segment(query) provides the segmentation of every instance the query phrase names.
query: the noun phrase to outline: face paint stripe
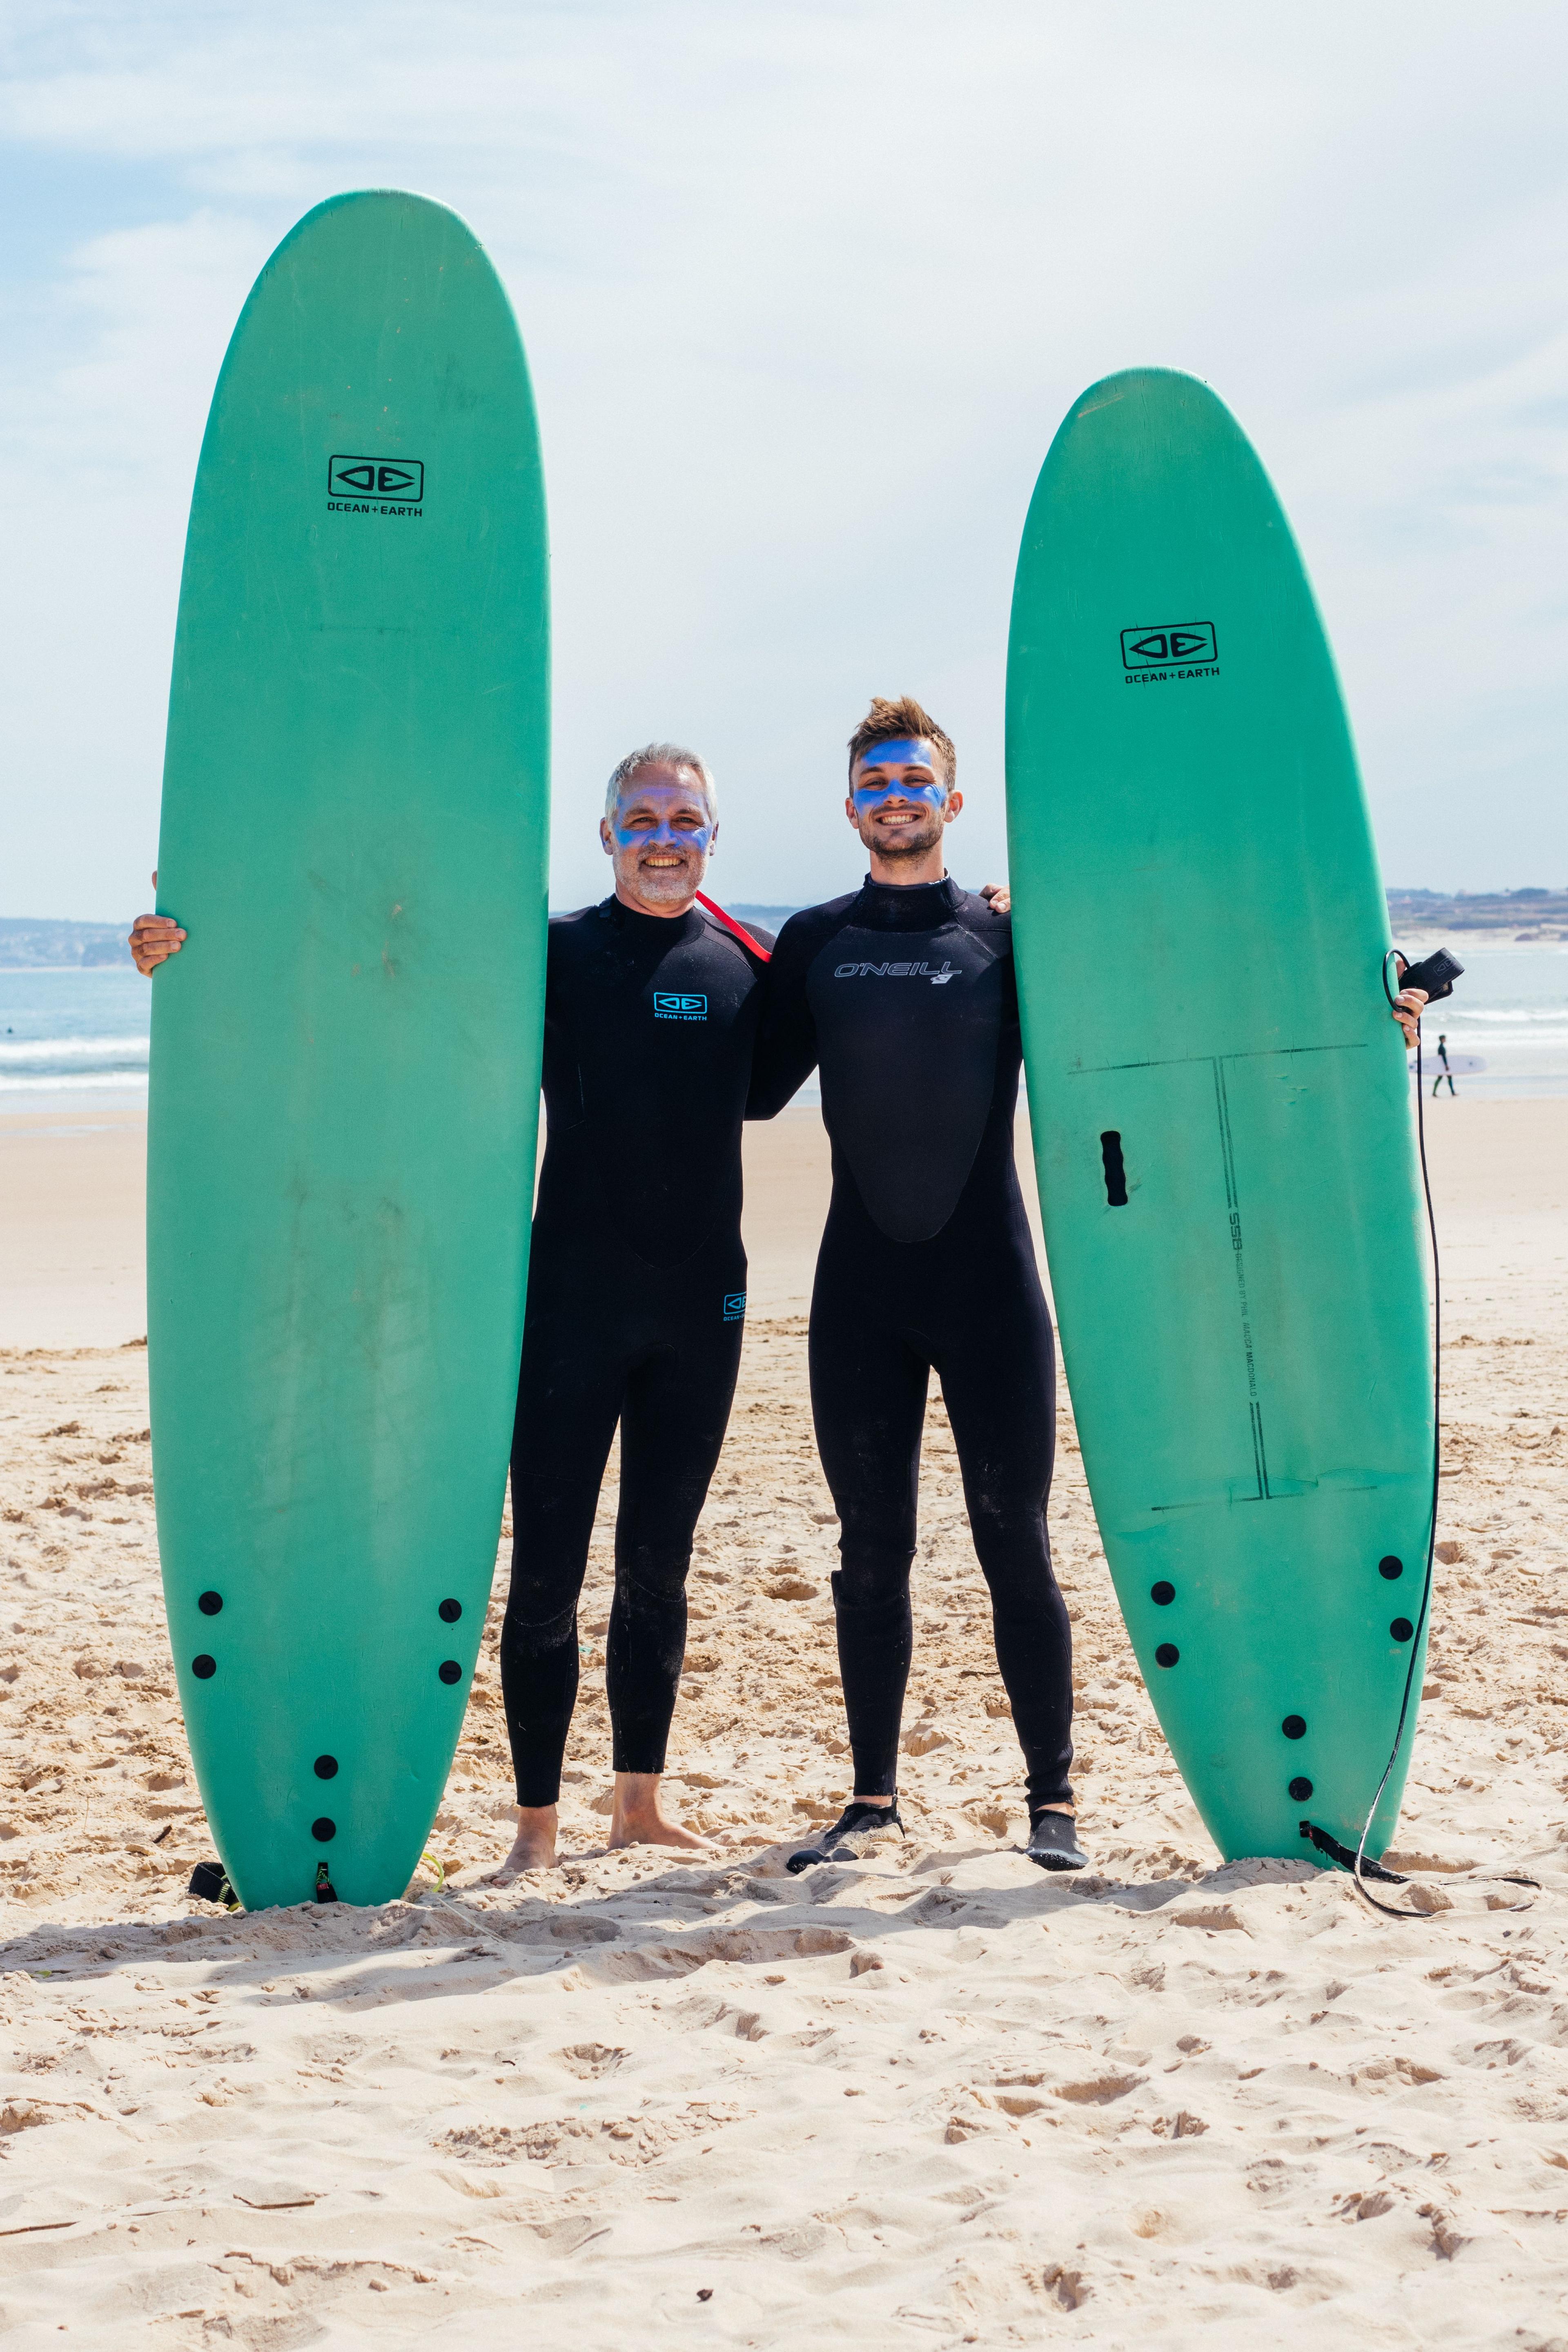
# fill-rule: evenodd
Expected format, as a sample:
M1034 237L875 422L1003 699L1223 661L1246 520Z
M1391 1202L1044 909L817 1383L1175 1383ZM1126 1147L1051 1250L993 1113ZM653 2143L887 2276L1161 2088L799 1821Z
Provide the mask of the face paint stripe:
M894 798L940 808L947 798L946 787L938 782L923 783L908 781L900 782L855 786L851 793L857 809L868 812Z
M614 838L621 847L692 847L706 853L711 839L712 826L693 827L675 830L668 819L662 819L657 827L626 826L617 822L612 828Z
M932 748L921 739L896 739L887 741L875 743L860 755L860 764L864 766L889 764L920 765L933 765L928 754Z

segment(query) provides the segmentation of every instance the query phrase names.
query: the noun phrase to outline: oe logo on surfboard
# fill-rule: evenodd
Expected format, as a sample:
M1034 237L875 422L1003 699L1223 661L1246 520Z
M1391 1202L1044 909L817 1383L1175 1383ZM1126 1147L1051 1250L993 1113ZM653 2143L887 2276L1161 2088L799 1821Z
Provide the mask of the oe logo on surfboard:
M1126 683L1218 675L1216 635L1212 623L1150 625L1121 631L1121 646Z
M423 462L411 459L395 460L362 456L338 454L329 460L328 499L330 511L375 512L421 517L425 470Z
M702 993L656 992L653 998L655 1018L688 1021L705 1021L708 1013L708 998Z

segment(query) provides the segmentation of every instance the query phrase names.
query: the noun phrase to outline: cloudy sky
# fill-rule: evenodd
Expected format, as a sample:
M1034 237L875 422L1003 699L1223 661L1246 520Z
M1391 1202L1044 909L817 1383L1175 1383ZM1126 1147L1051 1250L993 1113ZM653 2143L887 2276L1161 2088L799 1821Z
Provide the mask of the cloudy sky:
M487 244L513 294L540 394L555 549L557 726L555 898L578 904L605 887L593 826L603 775L630 742L670 733L705 750L726 796L715 888L738 900L804 900L853 885L861 863L840 813L842 742L871 691L917 690L958 739L969 798L952 862L968 882L1002 871L1000 725L1010 574L1035 472L1076 392L1114 367L1158 362L1205 377L1252 435L1294 520L1341 659L1390 881L1455 888L1568 884L1564 520L1568 514L1568 10L1531 0L580 0L266 1L8 0L0 22L0 474L5 506L0 914L118 918L146 901L182 538L201 427L226 341L253 277L295 217L336 189L403 184L454 204Z

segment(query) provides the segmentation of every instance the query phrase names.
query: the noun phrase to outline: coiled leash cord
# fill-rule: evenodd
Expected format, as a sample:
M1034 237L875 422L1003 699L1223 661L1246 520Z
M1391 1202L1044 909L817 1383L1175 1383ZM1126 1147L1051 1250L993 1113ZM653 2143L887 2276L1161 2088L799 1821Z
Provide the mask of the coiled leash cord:
M1373 1911L1395 1919L1422 1919L1433 1915L1390 1905L1371 1893L1364 1882L1369 1876L1385 1884L1409 1884L1405 1876L1365 1859L1364 1849L1382 1797L1394 1769L1410 1709L1415 1675L1427 1622L1434 1573L1436 1530L1440 1483L1441 1404L1441 1305L1439 1253L1425 1137L1423 1060L1418 1018L1415 1039L1418 1150L1433 1265L1433 1375L1434 1426L1431 1491L1424 1582L1394 1743L1354 1853L1316 1824L1302 1821L1300 1832L1318 1850L1350 1870L1357 1893ZM1384 991L1392 1009L1398 992L1389 986L1389 968L1399 951L1389 949L1381 965ZM1539 1882L1527 1875L1500 1874L1493 1882L1541 1891ZM1529 1902L1500 1907L1517 1912L1533 1907Z

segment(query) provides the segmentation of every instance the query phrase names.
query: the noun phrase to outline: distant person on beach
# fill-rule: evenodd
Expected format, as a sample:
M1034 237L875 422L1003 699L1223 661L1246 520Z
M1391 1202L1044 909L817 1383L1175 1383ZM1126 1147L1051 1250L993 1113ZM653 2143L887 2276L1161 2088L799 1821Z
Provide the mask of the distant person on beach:
M811 1307L809 1361L816 1443L842 1525L833 1598L854 1776L851 1801L831 1830L790 1858L793 1871L900 1837L896 1759L913 1640L910 1582L916 1541L920 1450L930 1375L936 1370L957 1450L974 1546L990 1591L997 1661L1024 1755L1032 1859L1049 1872L1083 1868L1071 1785L1071 1634L1052 1567L1046 1522L1055 1439L1055 1346L1016 1169L1013 1139L1022 1045L1005 896L988 908L946 875L944 835L963 808L952 741L912 698L875 700L849 740L847 814L870 856L861 891L794 916L784 927L769 967L751 1115L771 1117L818 1065L834 1179ZM1415 989L1397 996L1393 1015L1410 1039L1426 997Z
M1455 1097L1456 1092L1447 1054L1446 1034L1440 1034L1437 1041L1436 1052L1440 1067L1432 1086L1432 1098L1436 1098L1441 1085L1447 1080L1450 1096Z

